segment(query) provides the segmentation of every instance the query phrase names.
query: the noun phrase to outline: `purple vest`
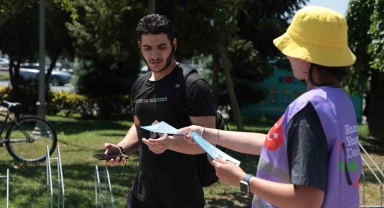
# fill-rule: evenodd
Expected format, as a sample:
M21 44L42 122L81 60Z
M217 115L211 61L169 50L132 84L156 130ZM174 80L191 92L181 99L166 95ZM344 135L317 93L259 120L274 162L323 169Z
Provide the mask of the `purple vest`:
M353 104L347 94L341 88L318 87L305 93L299 97L289 105L284 114L271 129L268 134L263 147L257 171L257 177L271 181L283 183L291 183L288 167L287 150L287 127L290 120L295 114L305 107L308 102L311 102L319 117L327 139L329 156L328 167L327 183L324 201L322 207L327 208L336 208L359 207L359 179L362 169L361 159L359 147L358 127ZM252 203L252 208L275 207L270 203L265 201L258 196L254 195Z

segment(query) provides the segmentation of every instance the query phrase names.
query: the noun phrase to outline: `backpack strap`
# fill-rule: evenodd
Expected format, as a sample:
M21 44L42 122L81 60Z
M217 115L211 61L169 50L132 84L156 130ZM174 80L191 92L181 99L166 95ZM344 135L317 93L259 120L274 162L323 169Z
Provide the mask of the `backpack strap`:
M185 119L186 123L185 125L190 125L192 124L187 113L187 109L186 100L188 92L189 87L196 81L199 80L205 80L198 74L197 70L187 65L179 63L178 65L182 70L183 77L178 77L184 79L177 82L181 84L179 90L176 95L181 97L177 100L180 111L181 116ZM193 77L188 79L189 76L193 76Z
M189 86L193 83L198 80L201 80L207 83L208 86L210 84L198 74L197 70L187 65L183 64L179 64L179 65L183 70L184 81L185 87L185 92L188 92ZM187 79L190 75L195 77L192 79Z
M197 73L197 70L187 65L179 63L178 66L182 68L183 70L183 74L184 80L187 80L187 78L190 74L195 73Z

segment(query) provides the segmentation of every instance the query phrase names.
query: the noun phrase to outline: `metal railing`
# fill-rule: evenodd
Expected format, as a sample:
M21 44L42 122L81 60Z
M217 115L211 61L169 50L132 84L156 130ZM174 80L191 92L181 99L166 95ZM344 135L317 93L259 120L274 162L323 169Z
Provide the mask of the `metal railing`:
M371 208L382 208L383 206L383 184L382 180L384 180L384 175L382 169L382 165L384 161L383 160L380 164L380 167L376 164L362 145L359 143L360 148L361 148L372 165L369 165L367 161L364 158L362 154L361 157L363 162L368 168L378 183L379 185L380 201L380 205L370 206L366 206L366 185L367 187L366 179L366 175L364 172L364 170L362 170L363 190L363 196L361 197L362 201L362 206L360 207ZM373 168L373 166L377 170L378 174L377 175Z
M10 207L9 206L9 180L10 182L9 177L9 169L7 169L7 172L6 176L0 175L0 178L6 178L6 208Z
M57 206L60 207L64 208L65 206L65 193L64 182L62 166L60 151L60 147L58 145L57 148L57 157L53 158L50 157L49 152L49 148L47 145L46 169L47 175L47 194L46 198L47 204L46 202L46 207L53 208L54 188L53 189L52 169L51 160L57 160L57 177L58 187L57 202Z
M105 171L99 171L98 166L96 166L95 169L95 192L96 208L100 206L102 208L106 208L110 206L114 208L114 198L113 196L111 183L108 168L108 166L105 166ZM104 178L104 184L102 184L100 178L100 174L105 177Z

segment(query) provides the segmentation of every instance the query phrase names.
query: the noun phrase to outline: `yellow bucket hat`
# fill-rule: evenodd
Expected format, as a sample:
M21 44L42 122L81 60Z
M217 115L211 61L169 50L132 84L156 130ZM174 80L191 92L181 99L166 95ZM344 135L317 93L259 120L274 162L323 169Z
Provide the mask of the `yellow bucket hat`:
M355 62L356 58L355 56L348 47L347 24L343 15L337 12L327 8L316 6L308 6L299 10L295 15L292 22L285 33L273 41L275 45L284 55L300 59L308 62L330 67L345 66L350 66Z

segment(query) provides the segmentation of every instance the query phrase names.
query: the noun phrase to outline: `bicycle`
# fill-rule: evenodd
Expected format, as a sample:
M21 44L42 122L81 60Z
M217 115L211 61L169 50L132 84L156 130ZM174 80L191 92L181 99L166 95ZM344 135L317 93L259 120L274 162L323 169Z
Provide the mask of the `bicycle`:
M27 162L40 162L46 160L47 146L48 146L50 156L54 152L57 142L57 135L55 129L49 122L42 118L37 116L27 116L20 118L18 116L22 105L19 103L14 103L6 101L1 101L0 106L7 108L7 114L0 112L0 117L5 118L0 130L0 147L6 146L9 153L15 160ZM6 135L4 139L2 135L4 130L6 130ZM14 113L14 117L11 118L12 113ZM5 127L9 124L8 128Z

